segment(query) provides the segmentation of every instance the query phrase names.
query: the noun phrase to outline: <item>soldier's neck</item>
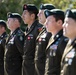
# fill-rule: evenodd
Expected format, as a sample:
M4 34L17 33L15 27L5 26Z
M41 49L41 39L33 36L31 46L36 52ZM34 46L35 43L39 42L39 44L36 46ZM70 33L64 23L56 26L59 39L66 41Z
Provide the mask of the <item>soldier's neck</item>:
M28 24L28 28L30 28L34 22L35 21L30 21Z
M57 33L61 30L56 30L58 29L54 30L55 31L51 32L53 36L57 35Z
M2 32L1 31L0 36L2 36L2 34L6 31Z
M17 27L11 30L11 34L18 28L20 27Z

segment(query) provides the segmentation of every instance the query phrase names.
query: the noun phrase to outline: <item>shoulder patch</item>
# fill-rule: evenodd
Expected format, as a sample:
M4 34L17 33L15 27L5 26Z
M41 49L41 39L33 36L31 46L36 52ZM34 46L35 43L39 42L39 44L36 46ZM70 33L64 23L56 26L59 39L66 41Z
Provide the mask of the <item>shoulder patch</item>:
M21 42L23 39L23 37L21 35L19 39L20 39Z

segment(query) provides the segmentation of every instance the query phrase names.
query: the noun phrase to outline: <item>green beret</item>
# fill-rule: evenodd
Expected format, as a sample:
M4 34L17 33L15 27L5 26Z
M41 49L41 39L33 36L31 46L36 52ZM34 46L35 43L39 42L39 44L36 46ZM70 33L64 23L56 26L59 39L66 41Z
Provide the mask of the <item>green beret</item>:
M51 15L61 16L64 17L64 12L62 10L58 9L53 9L51 10L45 10L44 13L46 17L46 18Z
M20 23L22 20L21 15L17 13L13 13L9 12L7 14L7 18L17 18L19 21Z
M72 18L76 20L76 9L72 9L71 11L71 9L67 9L65 13L65 17L67 17Z
M50 10L55 9L55 6L52 4L41 4L40 7L41 10L45 10L46 9Z
M4 20L0 20L0 26L2 26L6 28L6 22Z
M23 11L26 10L33 12L34 14L38 14L38 8L33 4L24 4L23 7Z

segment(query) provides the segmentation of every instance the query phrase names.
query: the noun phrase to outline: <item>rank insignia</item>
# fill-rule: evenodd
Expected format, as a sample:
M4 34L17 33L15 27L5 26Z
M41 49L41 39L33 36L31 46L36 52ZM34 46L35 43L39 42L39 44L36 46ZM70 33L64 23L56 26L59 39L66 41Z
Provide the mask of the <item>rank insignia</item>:
M50 46L50 49L52 49L56 50L57 49L57 45L53 44L55 45Z

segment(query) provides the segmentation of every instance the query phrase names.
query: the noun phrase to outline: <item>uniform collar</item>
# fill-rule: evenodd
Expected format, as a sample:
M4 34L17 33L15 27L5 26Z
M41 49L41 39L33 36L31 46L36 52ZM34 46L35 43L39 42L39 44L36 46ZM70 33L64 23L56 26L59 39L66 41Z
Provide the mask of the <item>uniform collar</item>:
M19 27L11 34L13 35L17 34L16 33L20 28Z
M63 35L63 30L62 29L54 36L54 40L55 40L61 36Z
M36 39L37 40L43 33L47 32L46 29L46 27L44 25L41 29L41 30L39 34Z
M46 27L44 25L41 30L41 34L46 31Z
M38 20L35 20L33 24L31 25L30 29L34 27L36 24L37 22L38 24Z
M46 31L46 27L44 26L43 25L42 30Z
M71 45L74 45L72 46L76 45L76 38L72 41Z
M46 29L47 28L43 25L42 29Z
M68 42L68 46L74 46L76 43L76 38L72 41L69 40Z
M6 32L4 32L0 37L2 38L6 36Z
M27 32L32 28L38 23L38 20L35 20L31 26L30 27L29 29L28 26L26 27L25 31Z
M51 38L50 37L49 42L46 48L46 51L50 46L52 44L57 40L63 35L63 30L61 30L53 37L52 35Z
M76 48L76 39L71 42L70 43L68 42L66 46L62 57L62 62L64 58L68 52L69 52L74 48ZM62 64L62 63L61 62L61 64Z

